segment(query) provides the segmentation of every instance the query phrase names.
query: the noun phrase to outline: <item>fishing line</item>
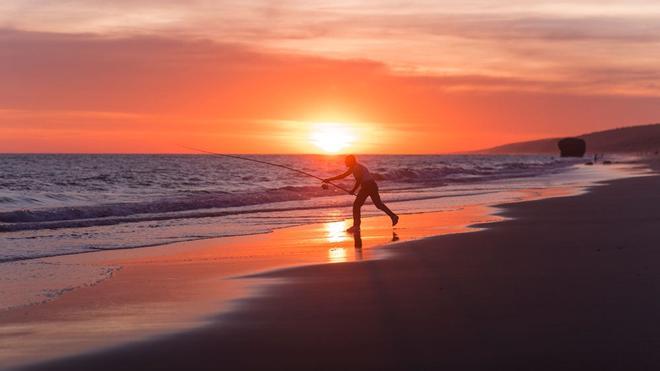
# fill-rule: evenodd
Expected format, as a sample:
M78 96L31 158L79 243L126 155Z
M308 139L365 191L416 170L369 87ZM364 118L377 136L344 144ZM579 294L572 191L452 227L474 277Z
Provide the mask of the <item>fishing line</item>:
M217 153L200 149L184 146L180 146L183 148L215 156L231 158L243 160L282 168L302 174L306 176L314 178L318 180L324 181L324 179L313 174L297 169L284 165L256 159L234 155L224 154ZM347 193L347 194L351 194L351 192L345 188L341 186L331 182L323 182L333 186Z

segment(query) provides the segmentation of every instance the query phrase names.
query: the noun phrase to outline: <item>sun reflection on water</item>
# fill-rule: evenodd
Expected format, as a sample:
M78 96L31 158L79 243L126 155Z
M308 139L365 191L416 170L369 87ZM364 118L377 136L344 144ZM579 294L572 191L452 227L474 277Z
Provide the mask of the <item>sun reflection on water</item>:
M339 243L343 242L347 240L347 236L346 232L347 226L346 221L339 221L337 222L333 222L325 223L324 227L326 232L326 238L328 242L333 243Z
M334 244L338 244L348 240L348 237L346 231L347 226L345 221L339 221L335 222L324 223L324 228L326 233L326 237L327 242ZM333 247L328 250L328 260L331 262L346 262L348 259L348 254L346 249L342 247Z

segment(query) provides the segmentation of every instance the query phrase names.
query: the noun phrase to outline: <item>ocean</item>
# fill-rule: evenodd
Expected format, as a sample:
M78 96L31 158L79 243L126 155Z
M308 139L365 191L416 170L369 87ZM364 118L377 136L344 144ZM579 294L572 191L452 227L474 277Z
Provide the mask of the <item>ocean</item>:
M186 240L268 232L274 228L348 217L352 198L337 189L322 190L319 181L285 169L235 159L204 155L1 155L0 163L0 262L105 249L114 249L156 245ZM384 200L397 205L406 202L405 212L417 212L412 201L446 199L495 193L513 188L530 186L529 182L493 183L498 180L529 178L564 172L576 162L547 156L363 156L359 159L370 168L378 180ZM248 156L248 157L281 164L325 177L345 171L342 156L286 155ZM366 216L377 212L366 207ZM342 185L351 188L350 177Z
M206 155L126 155L22 154L18 155L0 155L0 294L3 298L0 310L49 300L75 288L94 284L111 276L120 267L64 264L40 259L45 257L161 245L184 241L263 233L289 226L336 221L350 218L353 198L334 187L324 190L318 180L281 168L235 159ZM366 155L359 158L378 180L383 200L402 217L401 225L405 227L405 214L453 210L470 205L489 205L526 199L532 190L553 187L580 187L624 175L616 166L585 166L581 160L545 156L423 155ZM342 156L302 155L247 155L252 158L287 165L325 178L345 171ZM364 218L381 213L368 201L363 210ZM349 177L341 185L350 189L353 180Z

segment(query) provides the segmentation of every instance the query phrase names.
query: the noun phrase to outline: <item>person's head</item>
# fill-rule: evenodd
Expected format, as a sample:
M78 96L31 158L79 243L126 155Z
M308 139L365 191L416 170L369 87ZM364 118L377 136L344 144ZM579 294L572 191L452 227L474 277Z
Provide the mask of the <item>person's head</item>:
M354 166L357 162L356 157L353 155L347 155L345 158L345 163L346 167L350 168Z

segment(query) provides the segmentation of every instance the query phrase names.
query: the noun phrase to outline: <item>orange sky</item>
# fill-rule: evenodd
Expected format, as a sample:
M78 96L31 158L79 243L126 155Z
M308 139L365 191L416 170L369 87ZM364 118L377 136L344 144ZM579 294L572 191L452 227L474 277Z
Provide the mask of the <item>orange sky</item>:
M622 126L660 121L660 5L653 1L600 1L544 2L515 0L423 1L229 1L119 0L111 2L74 0L65 2L8 0L0 3L0 152L178 152L180 144L233 153L294 153L319 151L309 140L315 122L343 122L357 134L350 151L376 153L437 153L477 149L512 141L574 134Z

